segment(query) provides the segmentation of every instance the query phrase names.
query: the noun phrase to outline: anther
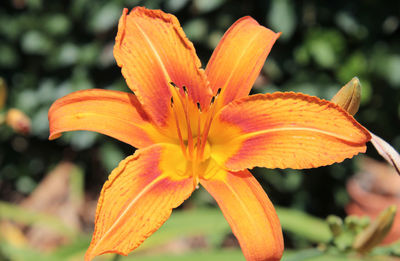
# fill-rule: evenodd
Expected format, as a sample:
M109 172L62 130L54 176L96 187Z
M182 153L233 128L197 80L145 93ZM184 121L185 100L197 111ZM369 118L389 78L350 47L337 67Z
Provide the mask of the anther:
M217 91L216 96L218 96L221 92L222 89L220 87Z
M171 96L170 102L170 106L173 107L174 103L173 97Z
M213 96L211 100L210 105L212 105L215 101L215 96Z
M201 108L201 106L199 102L197 102L197 107L200 112L202 111Z
M176 84L174 82L170 82L170 83L173 87L178 88Z
M185 94L187 95L188 93L186 86L182 86L182 88Z

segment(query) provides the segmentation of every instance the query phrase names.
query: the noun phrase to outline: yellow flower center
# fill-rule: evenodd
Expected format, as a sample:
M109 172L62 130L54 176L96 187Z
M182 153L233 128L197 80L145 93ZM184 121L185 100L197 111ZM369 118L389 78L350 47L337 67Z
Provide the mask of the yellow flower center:
M200 102L194 103L188 96L188 91L185 86L179 87L172 83L171 83L170 87L171 95L171 108L175 123L176 131L182 151L191 169L191 176L193 176L194 181L197 185L199 175L203 175L202 170L210 158L211 154L211 145L208 140L208 136L213 119L216 112L216 99L220 93L220 88L216 95L211 98L210 105L206 108L201 108Z
M206 140L205 144L199 144L199 147L198 144L199 139L200 135L199 137L194 137L193 139L194 141L193 156L196 156L196 157L188 158L187 156L187 160L192 161L203 162L208 159L210 158L211 150L211 148L209 142ZM186 146L186 155L190 155L189 146ZM198 155L200 156L197 157L197 155Z

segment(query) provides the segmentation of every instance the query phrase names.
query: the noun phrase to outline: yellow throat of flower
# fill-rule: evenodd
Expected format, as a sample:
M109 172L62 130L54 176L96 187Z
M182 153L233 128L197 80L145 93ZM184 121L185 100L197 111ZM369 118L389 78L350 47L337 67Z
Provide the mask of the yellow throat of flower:
M222 89L218 90L216 95L212 97L208 108L201 108L199 101L195 104L188 96L188 91L185 86L179 87L172 82L170 83L171 101L171 106L172 114L175 120L176 133L183 153L186 159L194 164L203 162L210 158L211 151L210 144L208 140L208 136L210 129L216 110L216 101Z
M206 108L201 108L200 102L194 103L188 96L188 91L185 86L179 87L172 82L170 83L171 101L171 109L176 129L176 135L180 145L183 154L188 164L187 167L191 169L190 174L193 178L194 184L197 186L200 174L202 177L205 167L206 169L211 155L211 145L208 139L209 132L216 112L217 103L217 99L221 91L220 88L217 92L216 95L211 98L209 106Z

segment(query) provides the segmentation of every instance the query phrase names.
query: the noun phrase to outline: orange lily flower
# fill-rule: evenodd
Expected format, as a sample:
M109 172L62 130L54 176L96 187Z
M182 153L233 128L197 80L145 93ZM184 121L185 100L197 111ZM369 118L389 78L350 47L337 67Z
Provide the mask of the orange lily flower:
M192 43L186 37L176 17L159 11L136 7L130 13L125 9L119 22L114 54L129 87L136 95L117 91L103 90L87 90L75 92L56 101L49 110L50 140L59 137L64 131L87 130L103 133L138 148L134 155L126 158L110 175L102 190L97 206L94 235L84 260L106 253L128 254L161 226L171 214L172 209L178 207L201 184L216 200L239 242L246 260L280 260L283 250L283 241L281 227L273 206L260 185L247 169L257 166L272 168L309 168L327 165L344 160L366 150L366 142L370 140L370 134L345 111L333 103L303 94L289 93L260 94L248 96L250 90L279 34L261 26L249 16L240 19L227 31L212 56L205 70L200 69L201 65Z

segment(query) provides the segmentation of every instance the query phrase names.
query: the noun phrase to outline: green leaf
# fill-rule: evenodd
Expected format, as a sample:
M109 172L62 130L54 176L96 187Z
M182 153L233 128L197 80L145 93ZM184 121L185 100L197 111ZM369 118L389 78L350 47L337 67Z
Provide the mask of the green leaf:
M8 260L35 261L39 260L44 261L50 261L54 260L42 253L34 249L28 248L30 247L18 247L2 240L0 240L0 258L2 257L1 254L9 258L4 260Z
M71 227L67 225L59 219L53 216L26 209L16 205L2 201L0 201L0 220L3 219L9 220L15 222L21 223L25 225L34 225L43 226L48 228L65 236L69 237L73 237L77 235L78 231Z
M101 162L103 163L107 171L110 172L115 168L118 166L119 162L125 158L124 154L121 151L117 146L112 143L105 143L105 144L101 146L100 151Z
M122 257L121 260L144 261L188 261L186 260L195 261L214 261L212 260L219 261L246 261L240 249L224 249L222 250L214 250L196 251L192 251L184 253L178 254L158 254L138 256L139 255L131 255L128 257Z
M203 236L209 239L211 243L214 247L219 246L224 235L231 231L229 226L219 209L215 208L198 208L182 211L173 211L172 215L159 230L150 237L138 248L138 252L144 250L167 243L174 239L178 238L194 236Z
M323 220L309 215L301 211L288 208L280 207L275 207L282 226L283 230L293 233L303 238L315 243L326 243L330 241L332 237L328 224Z
M11 46L4 43L0 43L0 58L1 56L0 62L0 66L8 68L16 66L18 61L18 57L15 49L11 47Z
M194 0L194 5L198 12L199 11L201 13L205 13L210 12L220 7L226 0Z
M183 28L188 38L192 41L197 41L206 40L207 28L208 26L206 22L202 19L193 19L184 25Z
M91 30L92 30L96 33L98 33L103 32L112 28L116 26L120 16L121 16L122 12L122 6L121 6L115 2L110 1L95 12L93 17L91 18L89 23Z
M167 0L165 4L166 10L169 11L176 12L182 9L188 2L188 0Z
M45 138L48 136L48 133L47 133L49 125L48 120L48 108L46 107L38 110L33 116L31 120L32 120L32 133L40 137Z
M49 38L39 31L30 31L23 35L21 42L22 48L26 53L31 54L43 54L43 55L48 53L52 47L52 44Z
M67 66L75 64L77 62L79 51L78 47L75 44L71 43L64 43L58 50L58 52L55 58L57 58L55 62L56 66Z
M272 0L267 17L267 23L274 31L278 32L282 32L281 39L285 40L290 39L295 29L296 25L296 16L293 2L290 0Z
M345 40L343 36L340 32L336 30L332 30L314 29L307 36L306 43L307 49L309 53L316 63L322 67L327 68L334 68L339 66L339 62L344 52L345 46Z
M75 131L73 132L69 132L64 134L63 136L64 138L68 139L68 143L76 150L82 150L90 148L95 142L98 136L99 136L98 133L87 131Z
M48 33L56 36L63 35L67 34L70 30L71 26L70 20L68 20L67 16L66 16L62 14L52 14L52 15L45 18L44 20L43 29L47 31Z
M338 77L341 82L346 82L350 79L357 75L357 76L362 77L367 71L368 63L367 65L367 60L365 56L362 52L356 52L352 54L351 54L346 60L339 68L338 73Z
M321 250L315 249L304 249L306 250L292 251L294 250L285 251L282 258L282 261L308 261L312 258L317 257L323 255L323 253Z

